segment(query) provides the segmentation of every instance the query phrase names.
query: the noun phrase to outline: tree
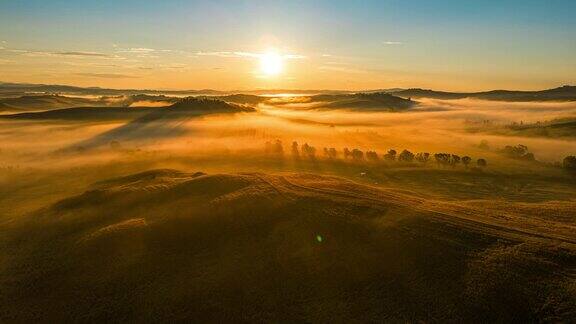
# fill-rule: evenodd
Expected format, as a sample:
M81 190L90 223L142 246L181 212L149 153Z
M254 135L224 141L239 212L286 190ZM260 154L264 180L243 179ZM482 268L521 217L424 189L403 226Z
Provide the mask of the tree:
M273 152L276 154L283 154L283 149L282 142L280 140L276 140L274 145Z
M461 160L460 156L453 154L451 155L450 164L454 167L458 164L459 164Z
M396 150L392 149L391 148L384 156L385 159L388 160L392 161L395 160L397 152Z
M298 144L296 141L294 141L291 146L291 152L294 157L299 157L299 153Z
M344 148L343 151L344 157L345 159L349 157L351 157L351 152L348 148Z
M430 153L425 152L423 153L417 153L415 158L416 158L417 161L422 163L426 163L428 162L430 157Z
M484 159L478 159L477 162L477 166L483 168L487 166L487 161Z
M436 159L437 164L442 165L446 165L450 164L451 159L451 155L447 153L437 153L434 155L435 161Z
M490 148L487 140L482 140L478 146L480 149L485 150L489 150Z
M461 160L463 165L467 168L470 163L473 160L468 156L463 156Z
M407 162L411 162L414 160L415 156L414 154L409 151L405 149L399 154L398 159L400 161Z
M374 151L368 151L367 150L366 155L367 160L374 161L378 161L379 159L378 154Z
M329 157L332 159L336 159L337 157L337 150L334 148L330 148L329 151Z
M302 153L311 159L315 159L315 157L316 149L306 143L302 145Z
M533 153L530 153L527 146L520 144L516 146L505 146L500 152L509 157L515 159L534 161L535 157Z
M576 172L576 156L568 156L563 159L563 163L562 164L563 168L571 172Z
M362 160L363 160L364 156L364 154L361 150L354 148L351 153L352 154L352 158L357 161Z

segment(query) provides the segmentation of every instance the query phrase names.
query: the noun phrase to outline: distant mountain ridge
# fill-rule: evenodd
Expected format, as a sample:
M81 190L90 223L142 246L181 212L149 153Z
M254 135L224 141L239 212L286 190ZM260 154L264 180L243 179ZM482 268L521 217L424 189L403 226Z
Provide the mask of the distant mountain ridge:
M394 95L406 98L418 98L451 99L462 99L467 98L500 101L576 101L576 86L570 86L566 85L557 88L535 91L501 90L495 90L480 92L466 92L468 93L438 91L427 89L418 89L420 88L409 89L392 92Z
M576 101L576 86L567 85L555 88L533 91L511 90L497 90L474 92L463 92L441 91L417 88L405 89L396 88L368 90L363 91L303 89L299 90L289 89L272 89L238 90L225 91L209 89L189 90L128 89L113 89L97 87L83 87L64 85L56 85L0 82L0 96L16 96L24 94L69 94L102 96L125 95L154 95L203 96L232 96L230 102L246 103L247 100L254 101L254 99L233 96L245 95L280 94L309 95L327 94L336 95L340 94L375 93L385 93L404 98L428 98L448 100L470 98L475 99L505 101Z

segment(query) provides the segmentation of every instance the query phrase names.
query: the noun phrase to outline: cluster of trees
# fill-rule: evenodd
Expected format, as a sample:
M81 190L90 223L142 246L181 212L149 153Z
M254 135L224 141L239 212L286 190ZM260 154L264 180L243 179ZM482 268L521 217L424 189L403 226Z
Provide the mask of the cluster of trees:
M281 141L279 140L277 140L274 142L267 141L265 144L265 149L266 153L281 154L283 154L283 146Z
M472 161L472 158L468 156L464 156L460 157L460 156L454 154L444 153L438 153L433 156L437 164L444 165L455 166L461 164L468 167ZM478 159L476 162L477 166L482 167L486 167L487 163L485 159Z
M351 150L347 148L344 148L343 152L344 154L344 159L351 158L354 160L363 160L364 158L364 152L356 148Z
M524 145L520 144L516 146L505 146L500 152L510 158L521 160L534 161L535 157L533 153L529 152L528 147Z
M430 161L432 155L427 152L413 153L405 149L399 153L394 148L381 156L375 151L368 151L364 152L356 148L344 148L342 152L344 159L350 159L356 161L363 161L365 160L374 162L382 160L405 162L409 163L414 162L426 163ZM443 153L437 153L432 156L438 165L454 167L461 164L467 167L472 163L472 158L468 156L461 157L455 154ZM304 157L310 159L316 159L316 148L306 143L300 146L295 140L291 145L291 155L297 158ZM282 142L279 139L274 142L266 142L266 153L283 154ZM340 153L334 148L323 147L323 151L324 157L328 159L336 159ZM486 167L487 163L485 159L477 159L476 164L480 167Z

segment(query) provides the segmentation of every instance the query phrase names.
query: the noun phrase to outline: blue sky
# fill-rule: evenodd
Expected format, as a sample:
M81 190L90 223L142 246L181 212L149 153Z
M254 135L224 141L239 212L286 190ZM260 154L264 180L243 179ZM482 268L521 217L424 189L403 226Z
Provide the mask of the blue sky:
M288 88L378 88L403 86L469 89L508 88L538 88L576 82L576 20L572 17L576 11L576 1L559 0L537 1L440 1L424 0L402 1L199 1L3 1L0 8L0 81L66 83L120 87L217 88L283 87ZM285 74L275 78L263 78L253 71L258 62L252 62L249 55L236 57L224 53L258 53L272 47L284 53L303 57L286 62Z

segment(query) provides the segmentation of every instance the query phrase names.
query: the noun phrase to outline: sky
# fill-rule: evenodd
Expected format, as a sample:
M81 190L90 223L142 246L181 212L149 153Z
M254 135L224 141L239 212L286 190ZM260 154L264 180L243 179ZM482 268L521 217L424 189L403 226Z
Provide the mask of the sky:
M345 89L353 90L418 87L460 91L499 89L541 89L576 83L576 0L461 0L457 1L441 0L286 1L262 0L211 1L83 0L0 0L0 81L125 88L246 90L253 89ZM266 67L271 62L280 66Z

